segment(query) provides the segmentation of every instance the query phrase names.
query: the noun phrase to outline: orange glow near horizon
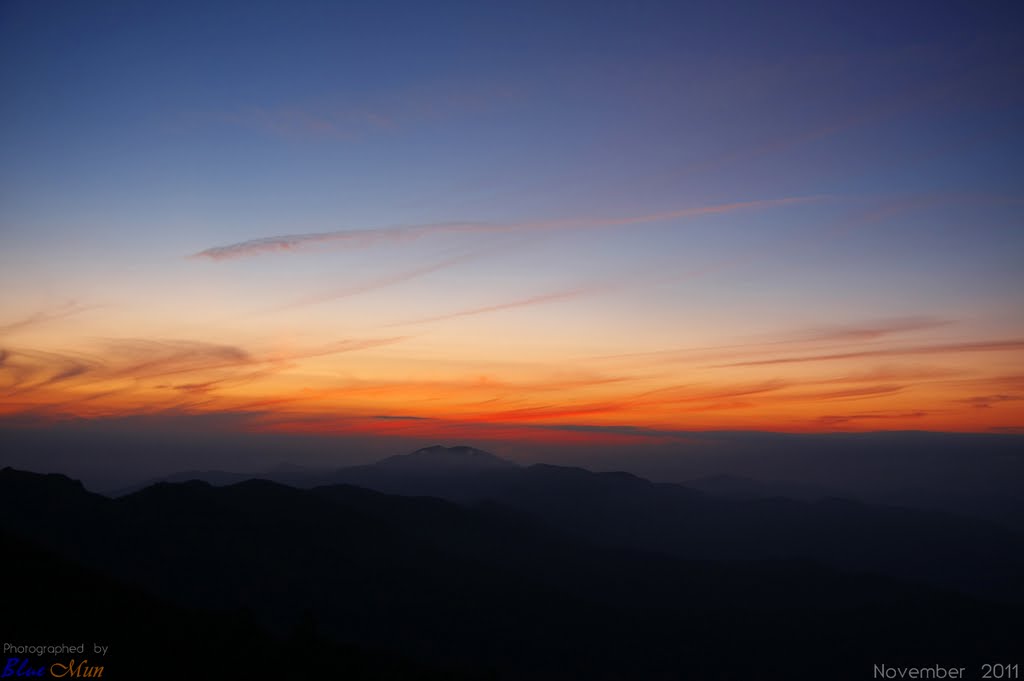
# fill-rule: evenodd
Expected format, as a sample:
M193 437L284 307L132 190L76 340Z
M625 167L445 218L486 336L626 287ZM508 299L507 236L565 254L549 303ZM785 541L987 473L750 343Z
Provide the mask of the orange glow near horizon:
M938 332L931 326L891 323L891 329L870 327L815 337L800 335L729 346L552 358L546 363L538 352L530 360L467 358L440 360L436 345L406 337L369 337L319 345L277 344L259 351L223 343L127 340L107 341L74 351L33 348L7 345L0 370L5 382L0 416L55 420L70 418L103 418L164 413L242 413L247 431L317 434L358 434L453 440L516 440L532 442L640 444L686 437L687 432L707 430L756 430L790 432L913 430L980 432L1009 431L1021 425L1019 403L1012 397L1024 384L1024 377L1014 371L1024 340L1001 338L982 340L921 338Z

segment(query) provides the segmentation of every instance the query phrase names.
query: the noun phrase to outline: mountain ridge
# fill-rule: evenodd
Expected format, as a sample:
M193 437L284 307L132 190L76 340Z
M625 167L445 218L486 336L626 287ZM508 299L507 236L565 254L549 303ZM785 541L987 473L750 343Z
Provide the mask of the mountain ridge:
M818 663L827 660L841 670L831 678L862 678L868 655L928 659L956 644L971 661L1007 652L1024 632L1017 609L889 577L848 573L803 560L737 561L684 560L665 554L596 545L509 509L462 505L438 499L399 497L342 485L305 490L256 479L221 488L203 483L162 483L117 500L97 495L57 477L6 470L0 472L0 532L28 538L65 558L188 608L248 609L277 637L312 617L323 637L351 644L394 650L430 664L455 664L504 670L499 679L576 678L598 674L607 679L663 678L673 670L699 677L721 672L765 678L821 678ZM856 637L861 654L846 647Z
M462 445L448 447L441 445L432 445L414 451L410 453L391 456L365 466L372 467L401 467L418 468L427 473L432 468L440 468L448 470L474 470L504 468L518 468L518 464L499 457L484 450Z
M735 560L810 559L835 567L925 581L990 597L1024 601L1024 587L1016 575L1024 572L1024 535L986 520L936 511L870 504L854 500L839 501L830 495L797 500L764 493L766 488L735 478L726 478L727 487L739 480L742 493L714 494L673 483L653 482L627 472L594 472L581 468L548 464L516 465L474 448L435 445L373 463L322 473L266 476L284 484L307 489L332 485L353 485L391 495L434 497L471 507L489 503L508 508L573 537L611 548L661 552L685 559ZM957 553L947 556L950 544L958 547ZM481 460L485 465L462 465Z

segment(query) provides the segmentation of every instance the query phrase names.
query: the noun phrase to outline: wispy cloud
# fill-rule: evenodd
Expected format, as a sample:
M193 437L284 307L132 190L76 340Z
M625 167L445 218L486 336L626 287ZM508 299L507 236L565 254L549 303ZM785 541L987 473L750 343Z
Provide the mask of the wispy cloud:
M392 421L430 421L437 420L432 417L405 415L374 415L370 417L375 420Z
M876 340L887 336L934 329L953 324L951 320L925 316L906 317L887 319L857 324L828 327L807 331L804 338L809 341L834 341L838 342L853 341L865 341Z
M217 261L276 252L288 252L325 243L333 243L338 246L354 248L366 247L384 242L416 239L430 234L443 233L485 231L503 231L503 226L484 223L458 223L452 222L405 226L397 226L369 229L341 230L336 231L264 237L207 249L193 255L192 258L205 258Z
M791 386L791 382L779 379L749 385L729 386L711 389L686 385L678 386L669 386L645 392L632 398L635 403L658 404L677 404L713 401L758 395L783 390Z
M469 316L473 316L517 308L527 307L575 298L595 291L597 288L587 288L582 287L573 289L537 295L502 303L462 310L446 314L393 323L387 326L398 326L419 324L442 321Z
M103 363L93 358L78 355L32 350L9 349L4 351L4 361L0 366L0 374L8 377L7 394L10 396L72 380L91 372L95 372L103 368Z
M906 386L900 385L886 384L884 385L875 385L831 391L827 391L795 395L793 399L804 400L842 400L871 398L898 393L904 390Z
M6 335L41 324L71 316L87 310L96 308L96 305L83 305L75 301L69 301L48 309L38 311L28 316L16 321L0 325L0 335Z
M495 404L493 397L501 395L510 396L532 395L537 393L560 392L623 383L636 380L636 376L594 374L575 372L557 372L529 380L507 380L486 375L426 381L383 381L363 380L350 382L333 392L346 395L387 395L435 398L439 396L454 396L476 400L484 396L486 403Z
M391 323L386 326L399 326L441 321L468 316L472 316L572 299L583 296L667 283L683 281L715 273L736 265L746 260L734 258L705 266L695 270L667 274L657 271L610 277L603 281L581 285L571 288L468 309L434 316Z
M904 381L915 382L940 380L945 381L966 374L964 369L953 369L946 367L922 366L913 365L909 366L885 366L844 374L831 378L825 378L820 381L821 385L859 383L873 383L895 381Z
M184 340L113 339L105 342L106 349L104 354L116 362L116 366L112 366L105 372L108 377L122 377L147 378L199 371L233 367L252 363L255 359L245 350L237 346Z
M341 248L362 248L383 243L413 240L439 234L468 233L499 233L535 231L588 229L660 222L741 211L798 204L816 200L817 197L787 197L783 198L727 203L685 208L673 211L612 218L574 218L559 220L507 223L475 222L448 222L363 229L343 230L264 237L206 249L190 256L218 261L277 252L290 252L328 243Z
M1013 339L1011 340L973 342L927 345L852 351L791 357L780 357L768 359L746 361L717 365L718 368L772 365L879 357L907 355L961 353L1007 351L1024 349L1024 340Z
M861 322L793 331L780 337L768 337L763 340L740 343L659 350L601 356L593 358L600 360L651 360L659 362L674 361L693 361L721 356L734 356L738 354L757 354L778 353L788 349L805 351L818 347L839 346L883 339L892 336L925 331L953 324L953 320L927 316L910 316L905 317L871 320Z
M996 394L992 395L987 395L975 396L958 401L976 408L990 408L995 404L1006 402L1024 400L1024 396L1005 394Z
M325 345L304 349L300 349L274 353L269 353L260 357L259 362L280 362L311 358L364 350L391 345L407 340L410 336L393 336L389 337L358 339L348 339Z
M354 284L333 288L323 292L294 300L275 307L274 310L289 309L323 303L374 291L410 281L481 258L491 253L498 252L497 248L487 248L462 253L444 258L421 266ZM506 245L502 250L508 250Z
M862 413L839 415L827 415L819 417L815 421L817 424L828 427L840 426L846 424L859 421L888 420L897 420L901 421L911 419L919 419L929 416L931 412L920 410L915 411L893 412L880 412Z
M379 338L351 339L314 347L256 354L237 346L185 340L118 339L104 341L92 355L51 352L26 349L4 350L4 360L0 365L0 376L7 376L6 396L25 395L61 384L73 382L79 387L115 381L131 380L140 388L149 380L180 376L197 377L190 381L172 385L149 385L156 388L168 388L182 394L205 394L220 387L253 381L286 369L293 361L381 347L400 342L405 336Z
M491 420L502 423L512 423L522 421L529 421L604 414L621 413L629 407L628 402L614 400L612 401L572 404L543 405L503 411L492 412L486 415L486 420Z

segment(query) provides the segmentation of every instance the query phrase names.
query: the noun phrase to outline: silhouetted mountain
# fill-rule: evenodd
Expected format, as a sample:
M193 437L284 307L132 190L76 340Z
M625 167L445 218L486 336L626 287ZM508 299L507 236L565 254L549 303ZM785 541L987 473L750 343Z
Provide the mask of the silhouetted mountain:
M468 471L439 467L429 472L382 463L340 470L324 479L363 486L387 493L439 497L466 504L492 502L523 512L562 531L604 546L664 552L690 559L809 559L845 569L871 571L955 588L990 597L1024 600L1024 536L985 520L909 508L866 505L857 501L827 498L809 503L779 498L720 498L675 484L655 483L627 473L595 473L582 469L541 464Z
M828 497L800 485L763 483L728 475L696 481L707 493L676 484L654 483L627 473L594 473L582 469L542 464L521 467L475 448L433 446L371 464L326 473L286 471L274 476L278 481L305 488L345 482L390 494L437 497L468 505L492 502L526 514L558 530L606 547L665 552L682 558L724 560L808 559L845 569L870 571L959 589L989 597L1024 601L1024 536L986 520L910 508L880 506ZM219 473L203 477L214 484L231 477ZM781 498L785 494L808 497L806 501Z
M249 474L217 470L190 470L174 473L169 475L109 491L106 496L119 497L139 491L151 485L161 482L176 483L187 482L195 480L204 482L216 486L223 486L233 484L257 477L265 477ZM293 475L295 471L286 470L280 472L285 475Z
M408 486L405 481L409 479L417 480L412 487L423 484L426 479L434 480L436 484L452 489L459 486L472 486L476 477L492 472L519 469L518 465L482 450L466 446L447 447L436 445L417 450L409 454L391 456L372 464L350 467L337 471L316 470L282 463L259 474L251 474L212 470L194 470L180 472L110 491L107 496L121 497L160 482L185 482L197 480L216 486L223 486L255 478L270 480L291 486L306 488L341 483L354 484L399 494Z
M460 471L503 470L518 468L515 464L482 450L466 446L445 447L440 444L420 449L410 454L389 457L367 467L397 471L407 471L422 474L430 474L443 471L449 473Z
M387 680L472 678L466 671L451 668L434 669L395 654L332 641L318 633L315 622L303 619L283 636L271 636L247 608L220 611L183 607L67 560L7 532L0 532L0 564L4 565L3 615L0 619L0 640L16 645L54 644L60 642L84 644L83 654L7 654L5 658L31 659L33 668L75 660L89 668L103 667L102 678L148 680L274 678L347 678ZM94 649L95 643L107 649L103 654Z
M303 479L290 478L281 481L306 487L341 483L362 486L392 494L434 496L460 501L477 499L476 490L485 488L506 474L521 470L518 465L481 450L466 446L447 447L436 445L404 455L396 455L371 464L345 468L331 473L309 476Z
M958 488L942 487L936 488L923 485L873 491L852 489L839 486L832 487L788 481L762 480L727 474L718 474L685 481L680 485L704 492L711 496L737 500L781 498L803 501L818 501L830 498L845 498L871 504L930 510L983 519L1001 524L1018 532L1024 532L1024 498L1019 494L1001 494L995 491L984 493Z
M749 500L773 498L784 498L799 501L816 501L831 497L845 496L835 491L812 485L785 481L768 481L727 474L719 474L685 481L679 484L685 487L703 492L711 496L737 500Z
M869 503L896 504L957 514L980 518L1001 524L1020 533L1024 533L1024 496L1018 492L1008 493L991 492L981 493L975 491L959 489L936 489L925 486L907 487L882 492L866 493L858 497Z
M597 547L543 526L539 521L490 503L471 509L437 499L394 497L347 485L301 490L258 479L220 488L203 483L159 484L117 500L91 494L71 479L5 470L0 471L0 530L34 542L70 560L174 604L185 619L203 620L194 608L230 613L246 607L254 614L253 628L265 627L278 642L309 624L325 642L392 650L434 666L456 667L472 674L508 678L796 678L830 678L865 678L874 662L932 664L941 659L964 664L1008 655L1024 633L1020 610L883 577L846 574L801 561L686 561L660 554ZM541 498L572 489L596 497L637 499L628 490L653 489L639 477L540 469L550 488L532 487ZM57 577L44 570L19 576L41 594ZM164 652L158 639L133 642L142 650ZM349 678L329 665L322 676ZM370 659L353 648L353 660ZM237 636L259 639L248 629ZM225 657L239 652L225 647Z

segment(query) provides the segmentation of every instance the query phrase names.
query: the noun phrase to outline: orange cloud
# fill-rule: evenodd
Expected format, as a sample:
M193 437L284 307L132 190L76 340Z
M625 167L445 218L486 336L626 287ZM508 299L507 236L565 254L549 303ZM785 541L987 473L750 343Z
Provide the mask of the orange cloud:
M284 372L294 361L382 347L402 341L404 337L350 339L323 346L285 352L269 352L255 355L239 347L198 341L127 339L109 340L99 345L95 354L88 355L17 349L5 350L0 375L7 379L3 395L6 412L41 406L68 407L113 395L120 396L122 405L161 408L185 403L194 404L195 398L205 396L213 390L248 383ZM174 376L188 376L196 378L177 384L157 384L152 381ZM22 406L13 408L16 398Z

